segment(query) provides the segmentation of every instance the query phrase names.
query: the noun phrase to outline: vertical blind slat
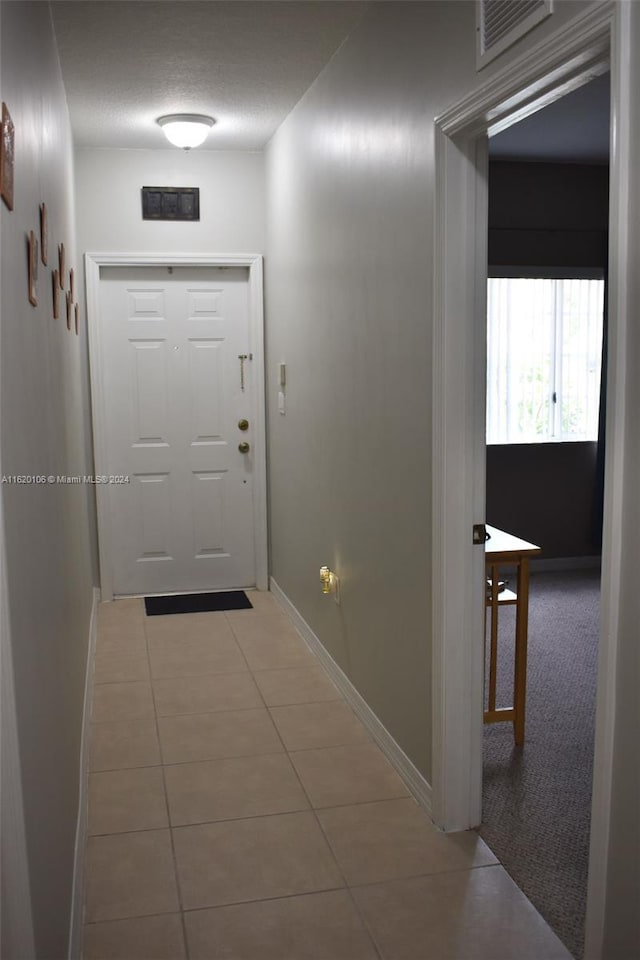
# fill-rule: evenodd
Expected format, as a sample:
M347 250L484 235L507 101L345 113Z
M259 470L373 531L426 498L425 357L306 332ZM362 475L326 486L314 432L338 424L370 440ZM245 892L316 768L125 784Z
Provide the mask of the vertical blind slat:
M488 282L487 361L487 443L526 443L559 440L596 440L598 427L604 295L604 280L525 278L490 278Z

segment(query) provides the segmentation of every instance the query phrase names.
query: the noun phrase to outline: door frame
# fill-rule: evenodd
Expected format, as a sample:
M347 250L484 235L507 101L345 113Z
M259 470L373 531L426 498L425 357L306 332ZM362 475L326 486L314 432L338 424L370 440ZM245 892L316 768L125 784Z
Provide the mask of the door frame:
M484 548L472 545L472 525L485 521L486 295L488 210L487 205L487 137L583 84L608 64L612 83L609 239L609 346L607 391L607 437L602 568L602 593L587 924L587 957L600 957L603 936L608 856L618 630L618 601L623 533L624 426L629 415L625 402L626 357L625 343L631 315L626 295L629 272L633 269L627 251L628 210L624 207L633 170L628 120L632 110L630 34L627 5L606 0L576 18L488 79L486 84L451 107L435 120L436 178L434 292L433 415L433 550L432 554L433 722L432 800L434 821L445 830L465 829L480 824L482 799Z
M254 383L252 421L255 425L253 445L254 455L254 485L253 489L256 586L262 590L268 590L267 487L264 340L263 261L260 254L204 254L170 253L145 254L89 252L84 255L87 301L87 316L95 476L107 475L106 402L103 379L104 347L102 340L100 322L100 267L114 266L135 268L152 266L177 267L248 267L249 350L253 355ZM110 488L108 484L96 484L96 497L101 594L102 600L113 600L113 551L110 532Z

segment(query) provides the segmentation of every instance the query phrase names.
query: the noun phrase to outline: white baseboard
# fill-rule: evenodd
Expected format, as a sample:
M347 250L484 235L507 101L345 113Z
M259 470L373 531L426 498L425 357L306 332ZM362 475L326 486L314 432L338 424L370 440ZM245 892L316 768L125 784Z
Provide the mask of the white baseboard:
M270 583L271 592L292 621L298 632L318 659L334 683L403 780L411 793L430 818L432 817L431 786L400 747L346 675L329 654L309 625L272 577Z
M97 627L97 615L100 598L100 590L94 586L89 630L81 740L79 782L79 800L75 843L73 880L68 954L69 960L80 960L82 953L83 908L85 855L88 811L88 758L93 688L93 676Z

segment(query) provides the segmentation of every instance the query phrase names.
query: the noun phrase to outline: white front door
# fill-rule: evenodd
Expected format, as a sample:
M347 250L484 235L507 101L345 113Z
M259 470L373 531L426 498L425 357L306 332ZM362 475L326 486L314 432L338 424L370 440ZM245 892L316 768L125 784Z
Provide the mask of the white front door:
M256 583L254 530L252 424L254 382L250 347L248 305L248 270L242 267L102 267L100 273L100 339L103 346L103 388L105 412L106 475L116 480L108 485L108 515L114 595L199 591L250 586ZM247 453L238 448L243 443L249 446Z

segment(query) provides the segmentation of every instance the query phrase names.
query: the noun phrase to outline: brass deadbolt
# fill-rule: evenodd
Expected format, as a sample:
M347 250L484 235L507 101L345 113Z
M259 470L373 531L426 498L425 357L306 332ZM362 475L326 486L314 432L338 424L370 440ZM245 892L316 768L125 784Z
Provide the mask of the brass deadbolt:
M249 429L249 424L248 420L243 418L244 419L240 419L238 423L238 427L241 431L245 431Z

